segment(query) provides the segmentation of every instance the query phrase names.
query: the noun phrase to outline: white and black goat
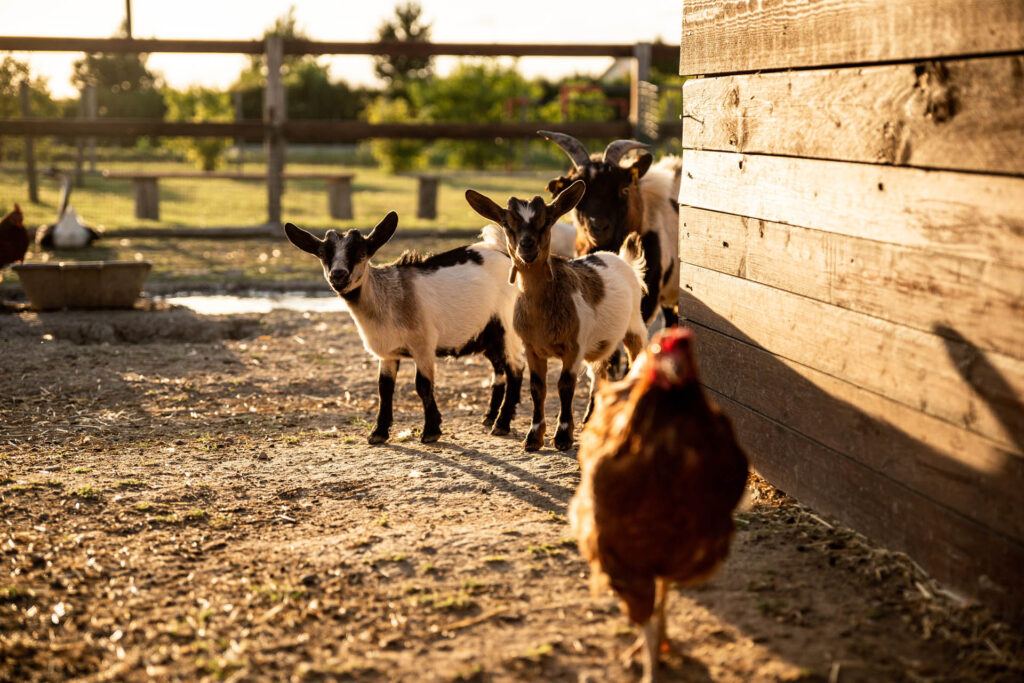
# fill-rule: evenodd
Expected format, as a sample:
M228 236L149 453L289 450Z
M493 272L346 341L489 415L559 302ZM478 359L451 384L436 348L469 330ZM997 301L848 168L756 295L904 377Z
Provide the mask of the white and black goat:
M392 264L380 267L369 264L371 257L391 238L397 227L398 215L391 211L366 237L353 229L342 235L331 229L322 240L291 223L285 225L286 236L297 248L319 257L328 283L345 302L356 323L366 350L379 359L379 407L375 426L369 437L370 444L386 442L393 419L393 395L400 359L411 358L416 366L415 388L423 403L425 416L421 442L434 442L441 436L441 416L434 397L435 357L483 353L494 369L490 402L483 424L492 426L491 434L507 435L519 400L523 373L522 344L511 328L516 290L506 281L510 262L502 243L485 241L427 257L405 254Z
M573 443L572 401L580 368L586 364L591 383L591 395L585 421L592 410L595 382L605 377L607 361L620 342L625 345L631 360L643 349L647 338L646 327L639 311L643 287L643 257L635 236L626 240L620 254L601 252L570 260L551 254L552 227L558 218L571 209L584 194L585 184L578 180L563 191L548 206L541 197L525 200L510 198L505 209L478 192L467 190L466 198L472 208L504 229L508 252L512 259L510 281L516 283L520 293L515 303L514 330L522 339L530 372L530 386L533 405L533 422L523 447L529 451L541 449L544 441L547 358L558 357L563 365L558 382L560 405L559 422L554 439L556 449L567 450Z
M652 322L660 305L667 326L678 324L679 271L678 266L678 197L681 175L681 159L672 155L652 166L651 154L640 154L633 163L625 166L620 164L623 155L630 150L647 148L645 144L632 140L617 140L610 143L602 154L590 155L580 141L570 135L548 131L537 132L555 143L570 157L574 167L567 175L551 180L546 188L554 196L576 180L585 180L587 191L570 216L577 229L576 250L580 255L600 250L618 252L629 233L638 233L647 265L645 280L647 291L641 302L643 316L648 325Z

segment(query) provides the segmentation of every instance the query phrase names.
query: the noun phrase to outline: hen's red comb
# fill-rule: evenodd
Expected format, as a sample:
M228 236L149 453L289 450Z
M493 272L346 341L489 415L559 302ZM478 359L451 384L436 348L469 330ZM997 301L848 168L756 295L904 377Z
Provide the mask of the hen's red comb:
M692 342L695 336L692 330L686 327L673 327L661 331L653 338L652 343L657 344L662 352L670 352L679 344Z

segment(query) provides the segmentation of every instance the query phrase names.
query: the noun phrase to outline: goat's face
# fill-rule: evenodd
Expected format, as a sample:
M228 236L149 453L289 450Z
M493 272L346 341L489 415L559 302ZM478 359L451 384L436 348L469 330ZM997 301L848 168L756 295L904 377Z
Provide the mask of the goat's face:
M343 295L353 291L361 286L365 278L369 260L393 235L397 226L397 213L391 212L365 237L354 228L340 235L336 230L329 230L322 240L303 229L290 223L285 224L285 233L290 242L300 249L316 256L320 259L326 280L337 293Z
M616 251L621 245L629 231L639 226L630 226L630 194L639 191L638 180L648 171L653 157L646 153L640 155L635 162L627 166L609 163L599 159L593 159L577 168L572 169L568 174L550 181L547 188L554 196L579 178L586 182L586 191L582 199L575 207L573 213L574 220L578 227L587 233L590 247L586 251L607 250Z
M539 261L546 262L550 252L551 230L555 222L578 202L586 190L585 182L578 181L571 184L553 200L551 204L547 204L538 195L528 201L512 197L508 200L507 208L502 208L489 198L473 190L466 190L466 198L471 207L485 218L502 227L506 236L509 254L518 266L529 266Z

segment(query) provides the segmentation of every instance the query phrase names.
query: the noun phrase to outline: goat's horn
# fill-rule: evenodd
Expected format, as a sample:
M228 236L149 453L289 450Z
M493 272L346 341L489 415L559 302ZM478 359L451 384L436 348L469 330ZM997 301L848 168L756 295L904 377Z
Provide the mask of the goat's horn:
M573 163L576 169L586 164L590 161L590 156L583 144L578 140L570 135L551 131L539 130L538 134L555 143L567 154Z
M606 163L617 165L622 157L625 153L634 149L648 149L649 145L633 140L617 140L608 144L604 152L603 159Z

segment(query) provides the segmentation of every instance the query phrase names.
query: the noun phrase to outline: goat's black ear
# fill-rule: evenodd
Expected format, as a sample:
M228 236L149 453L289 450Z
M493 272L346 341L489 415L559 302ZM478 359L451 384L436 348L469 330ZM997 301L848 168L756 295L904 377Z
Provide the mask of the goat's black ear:
M648 153L642 153L632 165L630 169L635 181L638 180L644 176L651 166L653 161L653 156Z
M391 211L377 224L366 238L367 254L371 256L389 241L396 231L398 222L398 216L395 211Z
M505 216L505 210L489 198L482 194L471 189L466 189L465 196L467 201L473 210L486 219L500 226L504 226Z
M289 222L285 224L284 229L287 239L295 246L301 250L311 254L318 255L320 245L323 244L321 240L309 232Z
M574 208L582 198L586 190L586 183L582 180L577 180L555 197L550 206L552 212L555 220Z

